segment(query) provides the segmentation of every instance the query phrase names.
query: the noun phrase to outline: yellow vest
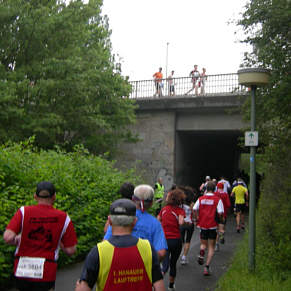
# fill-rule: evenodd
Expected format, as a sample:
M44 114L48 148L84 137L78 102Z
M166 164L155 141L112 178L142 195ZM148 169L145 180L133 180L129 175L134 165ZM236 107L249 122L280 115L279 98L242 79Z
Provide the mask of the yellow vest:
M156 183L156 187L157 187L155 191L155 198L158 199L163 198L164 196L164 186L162 185L159 184L161 183Z
M110 243L106 239L100 243L97 244L99 255L99 270L96 287L96 291L102 291L104 288L107 281L108 275L110 271L112 261L115 247ZM136 246L137 247L143 261L146 271L147 275L152 283L152 253L150 244L148 240L140 239L140 237Z

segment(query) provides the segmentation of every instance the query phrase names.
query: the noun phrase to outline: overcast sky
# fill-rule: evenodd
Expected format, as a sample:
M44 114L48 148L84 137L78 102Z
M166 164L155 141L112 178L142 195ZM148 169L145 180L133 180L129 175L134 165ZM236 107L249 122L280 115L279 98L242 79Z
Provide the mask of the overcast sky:
M175 70L175 77L187 77L196 63L200 72L204 66L209 74L233 73L237 71L243 59L243 54L248 48L244 45L239 43L239 36L234 33L239 29L233 24L228 24L232 19L238 18L248 0L176 0L103 0L103 13L109 17L109 25L112 32L111 39L113 47L113 53L121 57L122 75L128 75L132 81L137 80L152 79L152 75L161 66L166 77L166 64L168 64L168 76L171 70Z

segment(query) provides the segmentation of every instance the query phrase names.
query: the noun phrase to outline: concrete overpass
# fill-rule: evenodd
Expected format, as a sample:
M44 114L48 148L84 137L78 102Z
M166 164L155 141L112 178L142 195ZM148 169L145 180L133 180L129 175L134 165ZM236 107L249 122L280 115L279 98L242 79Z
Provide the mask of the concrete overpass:
M240 92L216 93L203 96L166 96L158 98L151 97L135 99L138 105L137 114L137 123L131 128L134 133L138 134L140 141L136 144L121 144L117 166L127 168L136 165L138 169L145 179L146 183L153 185L159 176L163 178L166 188L170 188L173 183L193 186L197 188L206 175L216 178L223 175L231 179L235 176L238 170L241 150L238 146L238 138L243 135L241 130L244 126L240 109L246 97L246 90Z

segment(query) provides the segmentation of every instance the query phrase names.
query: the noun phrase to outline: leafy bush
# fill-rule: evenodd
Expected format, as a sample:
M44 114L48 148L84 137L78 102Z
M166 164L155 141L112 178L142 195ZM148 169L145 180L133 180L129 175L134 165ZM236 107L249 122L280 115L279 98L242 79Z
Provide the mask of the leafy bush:
M283 143L282 143L276 154L276 159L273 158L273 162L269 164L264 182L262 191L263 193L262 199L260 200L259 207L258 223L260 226L258 233L258 238L260 242L258 246L258 256L265 266L268 266L269 274L278 273L283 281L287 275L286 271L290 272L291 250L291 236L290 232L291 218L291 205L290 201L291 187L291 166L290 162L291 156L291 152L289 148L289 143L285 148ZM272 148L273 154L275 149Z
M59 265L60 266L82 259L87 253L103 236L103 227L107 217L110 203L115 199L119 197L118 190L121 184L126 181L137 182L138 177L134 173L134 169L127 172L121 172L114 168L114 163L102 158L91 155L81 146L76 146L73 153L67 153L58 149L54 151L37 151L32 145L33 138L19 144L9 144L0 147L0 208L0 227L2 234L11 218L20 206L35 203L32 196L39 181L48 180L55 184L57 197L54 207L68 212L75 227L78 238L78 250L76 255L70 258L60 252ZM6 279L11 276L15 246L7 246L1 238L0 243L0 285L4 286Z
M273 291L278 290L291 290L291 272L290 268L291 252L291 236L290 232L291 218L290 214L291 210L290 196L291 192L291 166L290 161L291 157L290 142L287 135L285 142L281 139L279 144L266 147L264 157L265 161L264 168L265 177L262 184L261 195L258 206L256 226L256 272L249 272L248 267L248 232L235 255L231 266L225 275L220 279L217 291L256 290L256 291L263 290Z

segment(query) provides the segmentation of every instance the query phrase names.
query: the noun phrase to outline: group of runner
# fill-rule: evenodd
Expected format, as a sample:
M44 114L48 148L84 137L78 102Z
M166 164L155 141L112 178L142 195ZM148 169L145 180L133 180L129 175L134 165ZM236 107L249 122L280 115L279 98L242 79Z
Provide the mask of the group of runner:
M177 262L181 254L180 263L185 266L188 262L188 254L195 225L200 229L200 246L197 263L204 266L203 273L206 276L210 275L210 264L214 254L216 244L225 242L225 225L230 202L229 195L235 197L237 232L244 228L244 220L243 213L248 193L241 179L236 180L232 188L224 178L217 182L212 180L207 176L205 182L201 185L199 195L190 186L173 186L166 194L161 178L154 187L147 185L140 185L136 187L132 184L127 182L122 185L119 192L122 198L115 201L111 204L109 216L104 228L105 233L103 241L92 248L85 261L80 278L76 283L76 291L91 291L96 283L98 290L152 290L161 291L165 290L163 278L169 269L169 291L175 290L175 280L177 273ZM46 291L54 290L56 273L56 263L60 249L70 256L76 252L77 239L72 222L67 214L53 208L53 204L56 199L54 186L49 182L40 182L34 195L38 205L21 207L14 216L4 232L5 243L17 245L14 272L18 290L23 291L27 290ZM161 207L155 217L148 212L156 199ZM164 197L161 204L161 193Z
M173 271L171 274L171 267L169 281L174 282L173 274L176 274L176 263L181 253L180 261L183 266L188 263L187 256L195 226L200 230L200 248L197 261L199 265L204 265L203 274L206 276L210 275L210 265L215 251L219 251L219 245L225 243L225 227L227 219L227 215L232 206L235 212L236 218L236 228L238 233L245 228L244 219L244 215L248 201L248 191L245 182L240 178L236 179L232 185L223 177L218 180L209 178L211 177L207 175L205 181L201 184L198 195L191 187L178 186L174 185L165 198L165 207L162 208L158 217L162 224L167 239L168 247L167 257L169 256ZM166 258L163 268L163 272L167 271L169 258ZM161 186L155 186L156 190L161 189ZM178 190L182 191L178 197ZM160 179L157 184L161 184ZM173 290L169 285L169 290ZM175 231L175 237L172 235ZM205 261L206 251L207 256Z

